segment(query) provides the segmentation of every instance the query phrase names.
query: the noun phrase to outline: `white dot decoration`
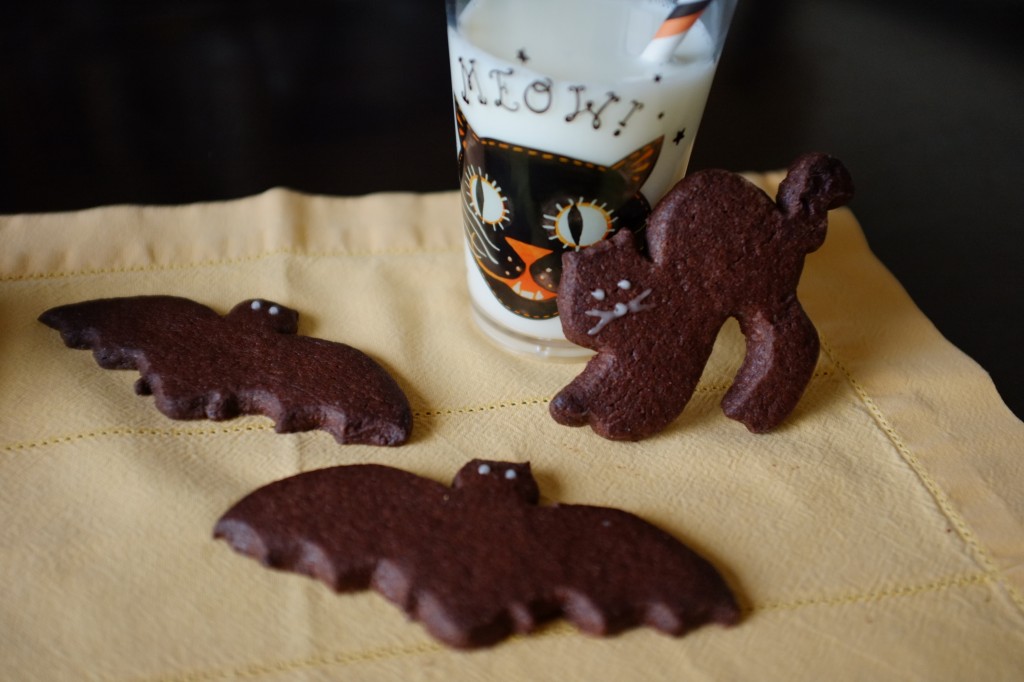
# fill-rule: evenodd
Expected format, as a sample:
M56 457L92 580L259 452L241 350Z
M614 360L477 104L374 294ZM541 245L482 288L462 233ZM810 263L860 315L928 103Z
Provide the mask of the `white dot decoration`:
M618 282L617 285L620 289L625 290L629 290L632 286L631 281L623 279Z
M491 467L486 464L481 464L478 468L478 473L481 475L487 475L491 473Z
M509 480L512 480L517 478L517 473L514 469L510 469L505 471L505 478Z
M607 295L603 289L595 289L591 294L593 298L599 301L603 301Z
M280 313L280 309L276 306L271 306L268 311L270 315L275 316L279 314Z
M614 313L616 317L621 317L625 315L628 311L628 306L624 303L619 302L615 305L614 309Z
M258 300L254 300L251 304L251 309L255 311L260 310L262 306L262 303Z

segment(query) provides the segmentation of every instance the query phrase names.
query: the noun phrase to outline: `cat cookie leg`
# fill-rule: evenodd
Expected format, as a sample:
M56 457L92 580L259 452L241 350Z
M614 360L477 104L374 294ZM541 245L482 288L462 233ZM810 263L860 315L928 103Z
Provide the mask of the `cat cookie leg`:
M584 393L574 390L575 386L571 384L560 391L549 404L549 412L556 422L568 426L585 426L588 422L588 410Z
M560 391L549 404L549 412L556 422L568 426L585 426L592 421L591 404L599 399L600 387L605 382L614 363L613 358L599 354L590 360L582 373Z
M600 354L592 359L582 373L560 392L550 403L549 410L554 420L564 425L575 426L590 425L598 435L613 440L636 441L659 432L678 417L692 396L711 348L710 342L695 358L677 358L677 364L641 364L619 360L610 355ZM667 382L675 388L670 394L666 394L661 387Z
M743 423L754 433L762 433L770 430L780 423L792 412L810 380L817 362L820 344L817 332L797 300L793 297L773 316L759 310L740 319L741 328L746 338L746 356L733 384L723 399L722 408L726 415Z

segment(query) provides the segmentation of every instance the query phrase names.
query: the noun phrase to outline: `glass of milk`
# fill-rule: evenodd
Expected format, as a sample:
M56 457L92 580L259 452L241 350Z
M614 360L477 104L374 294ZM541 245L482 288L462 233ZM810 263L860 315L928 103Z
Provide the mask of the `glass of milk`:
M449 46L469 290L474 318L486 334L507 348L543 357L580 358L589 352L565 340L556 309L562 254L583 249L623 228L641 232L652 206L684 175L736 0L713 0L709 3L665 0L447 0ZM691 13L682 26L693 21L693 8L706 4L696 21L680 34L680 21L670 16ZM664 39L667 26L677 34Z

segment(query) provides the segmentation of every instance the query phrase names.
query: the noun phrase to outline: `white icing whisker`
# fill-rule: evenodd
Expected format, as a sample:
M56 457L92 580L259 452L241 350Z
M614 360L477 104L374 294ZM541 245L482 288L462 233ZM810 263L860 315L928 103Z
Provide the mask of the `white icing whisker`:
M638 312L653 307L653 305L641 305L641 302L652 293L652 289L646 289L628 302L627 305L630 312Z
M593 309L585 311L585 315L598 318L599 322L586 333L592 336L600 332L603 328L613 321L623 317L630 313L634 313L654 307L651 305L645 305L641 302L652 293L652 289L646 289L632 299L625 303L620 302L616 304L612 310L605 310Z

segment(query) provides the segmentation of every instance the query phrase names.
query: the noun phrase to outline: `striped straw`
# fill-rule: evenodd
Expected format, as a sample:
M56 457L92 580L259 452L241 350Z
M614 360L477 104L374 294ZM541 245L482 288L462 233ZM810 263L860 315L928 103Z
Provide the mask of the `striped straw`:
M688 31L699 18L711 0L701 0L690 2L678 2L643 52L641 56L644 60L660 63L668 61Z

